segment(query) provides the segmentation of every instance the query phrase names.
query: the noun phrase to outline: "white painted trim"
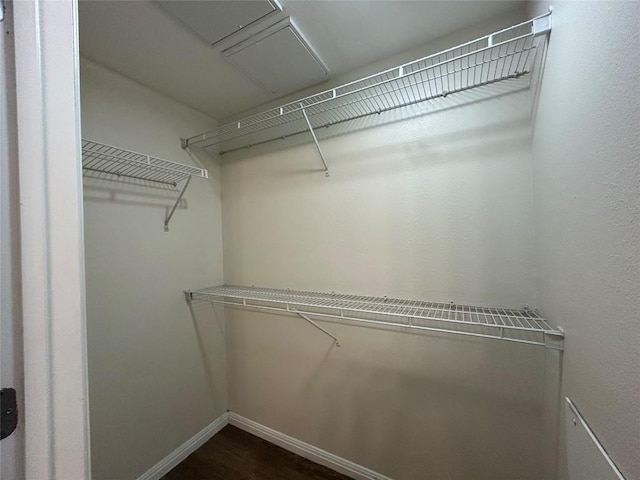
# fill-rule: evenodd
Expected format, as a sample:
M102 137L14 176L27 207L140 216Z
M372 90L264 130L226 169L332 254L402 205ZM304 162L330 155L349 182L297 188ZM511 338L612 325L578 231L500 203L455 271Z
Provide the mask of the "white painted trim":
M85 305L83 220L78 57L78 34L77 1L30 0L13 2L14 22L20 211L24 388L24 415L26 478L42 480L91 478L89 437Z
M232 412L225 412L210 424L180 446L142 475L136 480L159 480L228 424L232 425L311 461L358 480L392 480L391 478L378 473L345 459L248 419Z
M199 448L228 424L228 414L225 412L210 424L180 446L138 478L138 480L158 480L179 464L192 453Z
M358 480L391 480L390 478L350 461L272 429L234 413L229 412L228 417L228 423L274 444L287 450L333 470Z

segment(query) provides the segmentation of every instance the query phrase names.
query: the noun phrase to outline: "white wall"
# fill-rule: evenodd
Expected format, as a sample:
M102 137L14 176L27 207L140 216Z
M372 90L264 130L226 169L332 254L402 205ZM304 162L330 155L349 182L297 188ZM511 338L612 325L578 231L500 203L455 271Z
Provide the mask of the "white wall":
M211 180L193 179L185 196L186 201L175 213L167 233L162 230L166 210L177 195L135 185L85 179L85 218L88 342L93 479L135 479L225 411L227 406L224 342L220 328L221 318L214 318L208 305L196 305L191 313L182 293L183 289L222 283L222 251L219 167L202 156L203 166L209 169ZM185 163L192 162L180 147L179 138L210 129L214 124L213 120L84 59L81 71L82 137Z
M282 143L273 152L261 153L257 147L251 157L241 158L236 153L224 156L223 180L225 256L225 282L277 287L341 291L481 304L518 306L535 304L530 134L526 91L390 125L329 139L321 146L331 168L331 178L325 178L317 152L311 143L289 148Z
M476 92L462 96L466 105L441 110L422 117L323 140L322 147L331 169L331 178L325 178L313 144L292 140L225 155L222 171L225 283L342 292L495 305L535 305L532 165L528 92L517 92L482 100ZM545 363L551 354L545 350L490 341L431 335L419 336L328 323L324 326L337 334L344 347L332 349L330 339L297 318L227 310L230 408L235 412L397 479L549 479L544 447ZM470 39L464 33L444 39L449 44Z
M638 322L640 271L640 152L638 140L640 125L640 4L636 2L554 2L553 26L540 94L533 140L535 194L535 211L539 305L543 314L566 330L563 370L563 394L573 400L627 478L640 478L640 326ZM532 6L536 13L546 10L549 4L538 2ZM560 471L562 479L568 475L563 452ZM562 450L576 447L561 441ZM585 457L581 460L587 464L593 459Z

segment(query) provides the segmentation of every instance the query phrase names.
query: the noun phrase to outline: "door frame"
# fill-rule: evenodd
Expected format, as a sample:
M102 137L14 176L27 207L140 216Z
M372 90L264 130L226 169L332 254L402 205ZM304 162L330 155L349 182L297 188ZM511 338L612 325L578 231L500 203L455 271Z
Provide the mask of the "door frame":
M12 3L5 2L5 14L0 16L0 210L0 386L4 389L11 388L16 390L16 406L18 421L23 411L22 396L23 388L22 359L21 308L20 252L17 145L15 98L15 81ZM14 431L0 442L0 478L24 479L24 434L22 426L18 423Z
M27 0L13 2L14 18L20 213L24 377L25 477L42 480L65 479L91 479L90 466L83 223L77 0L52 1L42 0Z

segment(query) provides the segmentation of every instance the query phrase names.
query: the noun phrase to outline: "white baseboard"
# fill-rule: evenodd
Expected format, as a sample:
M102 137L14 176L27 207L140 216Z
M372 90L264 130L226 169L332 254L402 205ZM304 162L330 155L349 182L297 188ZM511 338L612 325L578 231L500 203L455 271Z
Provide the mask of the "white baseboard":
M181 462L192 453L200 447L228 424L228 413L225 412L210 424L171 453L138 478L138 480L158 480Z
M335 471L351 477L356 480L392 480L392 479L355 463L272 429L263 425L231 412L226 412L155 465L136 480L158 480L170 471L228 424L230 424L294 453Z
M228 423L237 427L287 450L333 470L358 480L391 480L390 478L314 446L291 437L229 411L228 416Z

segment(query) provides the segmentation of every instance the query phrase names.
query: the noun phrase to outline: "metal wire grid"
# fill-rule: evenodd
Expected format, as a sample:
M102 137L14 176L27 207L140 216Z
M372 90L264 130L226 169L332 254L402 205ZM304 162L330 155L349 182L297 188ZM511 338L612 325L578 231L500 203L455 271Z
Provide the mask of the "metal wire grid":
M534 19L429 56L266 111L219 127L215 130L187 139L187 143L208 148L245 136L245 146L250 146L251 135L268 130L273 132L273 139L288 136L306 131L303 114L305 110L314 128L323 127L419 103L436 98L509 79L518 78L530 72L539 38L533 32Z
M192 176L207 178L208 174L207 170L179 163L173 162L93 141L82 139L82 159L83 169L87 175L105 174L120 178L121 177L148 181L160 184L176 187L178 182Z
M222 285L189 292L193 298L203 297L212 302L244 307L302 313L338 319L414 329L439 331L467 335L494 338L535 345L550 346L548 335L555 337L556 349L561 344L562 332L554 328L534 311L499 308L493 308L409 300L330 293L324 293Z

